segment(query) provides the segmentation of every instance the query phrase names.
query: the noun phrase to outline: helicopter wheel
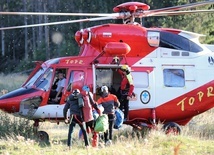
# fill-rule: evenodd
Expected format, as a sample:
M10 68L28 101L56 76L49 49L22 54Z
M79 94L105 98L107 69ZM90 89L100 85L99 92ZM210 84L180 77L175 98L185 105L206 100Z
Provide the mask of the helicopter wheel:
M169 123L164 124L162 128L166 134L170 134L179 135L181 132L181 128L177 123L173 122L169 122Z
M49 143L49 134L48 136L47 132L43 131L38 131L36 137L37 135L37 139L39 143L48 145Z

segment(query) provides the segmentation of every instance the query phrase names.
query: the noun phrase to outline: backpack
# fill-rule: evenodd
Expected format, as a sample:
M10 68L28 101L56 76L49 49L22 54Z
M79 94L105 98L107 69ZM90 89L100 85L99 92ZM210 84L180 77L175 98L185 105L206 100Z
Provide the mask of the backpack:
M82 95L80 94L79 93L77 100L78 100L78 104L79 108L82 108L84 105L84 100Z
M124 119L124 113L118 108L115 110L115 114L116 118L114 122L114 129L119 129L121 126L122 128L122 126Z
M105 114L104 114L100 116L96 119L96 122L94 130L96 132L106 132L104 131L108 130L109 125L108 120L108 116Z

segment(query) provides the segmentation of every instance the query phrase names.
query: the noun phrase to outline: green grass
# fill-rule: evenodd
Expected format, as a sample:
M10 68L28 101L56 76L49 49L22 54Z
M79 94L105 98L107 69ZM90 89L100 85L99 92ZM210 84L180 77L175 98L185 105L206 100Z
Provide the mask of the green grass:
M119 134L121 136L116 137L112 146L106 147L99 147L98 149L90 148L87 151L84 147L82 140L78 140L75 135L75 142L71 150L67 150L65 140L61 139L59 141L52 139L50 146L41 146L37 143L31 139L26 140L22 138L10 138L7 140L3 140L5 139L0 140L0 154L20 154L22 153L35 155L40 154L51 155L56 154L71 154L76 155L85 154L96 155L94 154L105 155L124 155L128 154L133 155L174 155L174 148L180 144L179 154L190 155L214 155L214 141L210 139L201 139L197 137L184 135L177 136L171 135L166 135L159 131L153 131L145 138L132 138L131 136L125 137ZM67 131L66 127L63 131ZM62 130L57 131L60 133Z
M106 147L101 143L98 149L91 148L85 149L83 140L78 140L78 127L75 128L73 146L71 150L67 149L66 145L68 126L63 123L57 124L48 122L40 123L40 130L46 131L50 137L50 145L42 145L30 136L25 136L31 134L32 134L32 127L33 121L29 121L24 119L18 118L0 111L0 130L1 134L7 131L11 133L6 136L2 136L0 139L0 155L18 155L22 154L39 155L86 155L84 154L93 155L167 155L214 155L214 108L193 118L190 123L182 128L182 132L180 136L166 135L160 130L153 130L146 136L138 138L133 136L131 127L124 125L122 129L118 130L114 130L114 136L113 145ZM0 75L0 90L5 89L12 90L18 88L24 81L27 77L26 76L8 75ZM11 79L12 82L4 82L3 78ZM178 149L178 154L173 150L177 147ZM161 125L157 125L159 129L161 128Z
M0 90L7 89L5 90L11 91L15 89L20 87L25 81L27 79L27 75L11 74L6 75L4 74L0 74Z

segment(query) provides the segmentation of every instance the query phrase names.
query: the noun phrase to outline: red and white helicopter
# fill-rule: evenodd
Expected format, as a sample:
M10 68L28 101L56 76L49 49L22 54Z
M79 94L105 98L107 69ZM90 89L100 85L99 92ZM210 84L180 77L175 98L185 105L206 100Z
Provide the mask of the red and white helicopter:
M114 7L112 14L100 14L74 13L66 14L72 16L100 16L98 17L61 22L48 23L0 28L0 30L59 24L115 19L123 19L124 24L105 24L79 30L75 35L75 39L80 47L79 55L75 56L56 58L42 62L36 62L36 67L22 86L22 87L0 97L0 109L19 117L23 117L35 121L35 126L38 127L40 122L49 121L58 123L63 120L63 109L66 99L71 93L73 89L77 88L81 89L83 85L88 85L93 93L95 98L97 97L97 88L105 85L117 91L120 85L121 78L115 69L119 68L126 63L130 67L134 82L134 91L136 95L129 103L130 108L129 113L129 120L123 123L138 128L143 126L152 127L159 122L165 123L164 127L168 129L172 127L180 131L179 125L185 125L195 116L213 108L214 104L214 53L199 42L200 34L169 28L145 28L140 24L135 22L135 18L141 18L155 16L180 15L185 14L207 12L214 12L214 10L202 10L180 11L182 10L204 5L214 4L214 0L177 6L153 10L146 4L139 2L127 2ZM49 101L50 92L55 79L55 73L60 70L63 71L66 81L66 85L59 103ZM10 12L0 12L1 15L52 15L52 13ZM63 15L61 12L56 15Z

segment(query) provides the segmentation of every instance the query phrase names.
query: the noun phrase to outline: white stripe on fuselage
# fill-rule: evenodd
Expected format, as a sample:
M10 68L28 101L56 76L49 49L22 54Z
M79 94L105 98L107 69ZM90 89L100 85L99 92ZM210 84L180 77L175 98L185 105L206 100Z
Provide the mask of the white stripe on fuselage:
M40 106L35 113L33 117L34 119L39 118L48 118L46 119L53 118L63 118L63 109L65 104L60 105L54 104L48 104L44 106Z

